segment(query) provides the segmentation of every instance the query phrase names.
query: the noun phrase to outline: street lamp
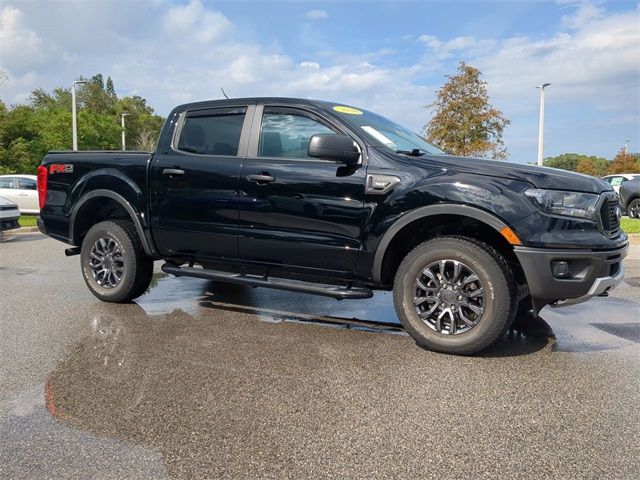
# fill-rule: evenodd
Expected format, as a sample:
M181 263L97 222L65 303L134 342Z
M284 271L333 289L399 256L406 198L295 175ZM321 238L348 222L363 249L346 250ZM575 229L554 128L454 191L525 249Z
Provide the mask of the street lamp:
M73 82L72 95L72 151L78 151L77 144L77 128L76 107L76 86L79 84L84 84L88 82L81 80L77 80Z
M545 88L551 85L551 83L545 83L535 88L540 89L540 104L539 127L538 152L537 163L539 166L543 166L543 152L544 130L544 92Z
M126 112L121 114L121 118L122 136L122 150L124 151L126 150L125 143L125 116L128 116L132 114Z

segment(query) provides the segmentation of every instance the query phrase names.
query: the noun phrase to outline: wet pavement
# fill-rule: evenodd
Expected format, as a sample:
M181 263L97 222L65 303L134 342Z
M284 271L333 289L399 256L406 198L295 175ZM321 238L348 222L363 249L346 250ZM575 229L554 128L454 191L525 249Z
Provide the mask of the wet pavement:
M466 358L433 353L417 347L398 325L389 293L380 293L370 300L337 301L309 295L225 285L157 273L149 291L135 303L120 305L102 304L87 291L80 274L78 257L65 258L63 245L38 234L9 235L0 246L0 478L420 478L638 478L640 462L640 247L632 247L625 283L609 297L562 309L544 309L540 317L511 332L483 354Z

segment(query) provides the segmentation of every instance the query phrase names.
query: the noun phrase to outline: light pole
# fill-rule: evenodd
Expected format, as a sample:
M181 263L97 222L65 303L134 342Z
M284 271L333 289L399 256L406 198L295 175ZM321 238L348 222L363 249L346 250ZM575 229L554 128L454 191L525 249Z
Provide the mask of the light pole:
M543 153L544 131L544 94L545 88L552 84L550 83L545 83L535 88L540 89L540 104L539 127L538 152L537 163L539 166L543 166Z
M121 114L121 118L122 136L122 150L124 151L126 150L125 137L125 116L128 116L132 114L126 112Z
M84 84L88 82L81 80L77 80L73 82L72 95L72 150L77 151L77 128L76 107L76 86L79 84Z

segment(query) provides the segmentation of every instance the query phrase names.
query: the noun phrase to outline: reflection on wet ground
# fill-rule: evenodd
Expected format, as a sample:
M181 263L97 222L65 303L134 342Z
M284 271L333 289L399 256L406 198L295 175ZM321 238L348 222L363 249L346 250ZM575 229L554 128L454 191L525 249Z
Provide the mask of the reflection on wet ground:
M95 304L88 322L91 329L46 378L44 386L45 409L66 432L79 431L73 442L84 441L116 453L135 445L134 449L122 455L128 476L180 477L305 476L310 456L318 472L333 473L381 470L389 475L413 476L435 463L435 468L451 468L451 459L404 455L392 442L402 445L440 445L448 451L463 439L475 438L471 451L486 448L508 458L504 465L532 471L536 462L525 461L526 444L513 444L517 438L545 438L549 449L574 440L585 408L602 408L601 381L574 379L583 366L578 362L562 360L556 365L544 354L519 363L518 355L534 355L555 340L548 324L540 318L529 319L479 358L461 358L422 352L405 337L365 335L361 332L397 333L401 329L393 324L388 295L380 295L364 313L348 303L310 297L303 302L285 294L185 279L158 277L156 286L136 304L119 306ZM581 393L575 401L564 400L556 406L549 394L569 380ZM625 419L607 414L602 421L622 435ZM613 335L606 348L622 347L627 340ZM564 463L577 452L572 448L552 461ZM389 459L382 463L367 454L372 447ZM463 461L454 472L481 472ZM79 462L68 453L57 451L71 466ZM12 429L33 430L34 424L16 423ZM55 439L64 440L53 423L47 421ZM590 440L582 439L580 448L595 452ZM523 448L517 467L511 463L514 453ZM98 453L94 452L81 457L84 465ZM420 370L427 357L431 374ZM42 417L21 420L41 424ZM508 364L494 363L510 357L515 359ZM482 447L484 435L493 439ZM620 414L632 412L626 404ZM524 402L528 411L517 413ZM609 439L609 446L624 447ZM627 426L627 435L638 429ZM557 440L548 439L548 430Z
M640 305L633 293L560 309L545 309L538 318L520 318L516 327L482 355L461 358L419 350L398 324L390 293L378 293L368 301L340 301L301 294L250 288L156 274L151 289L135 303L120 306L98 302L87 293L74 263L35 246L30 265L10 255L1 258L0 287L14 297L5 306L1 333L0 478L370 478L591 477L634 478L640 469L640 349L638 333ZM35 290L38 301L22 300Z
M311 295L212 282L189 278L173 278L161 272L154 275L153 287L137 302L147 314L159 314L179 310L193 314L204 308L250 314L260 320L274 323L283 322L297 322L312 323L333 328L347 328L405 335L394 309L391 292L378 292L369 300L337 300ZM640 328L640 302L610 297L594 299L587 304L558 308L547 307L538 317L518 318L507 336L481 355L512 354L519 350L529 351L539 348L541 343L553 343L553 351L592 351L615 348L634 342ZM607 319L612 323L602 323L602 319Z

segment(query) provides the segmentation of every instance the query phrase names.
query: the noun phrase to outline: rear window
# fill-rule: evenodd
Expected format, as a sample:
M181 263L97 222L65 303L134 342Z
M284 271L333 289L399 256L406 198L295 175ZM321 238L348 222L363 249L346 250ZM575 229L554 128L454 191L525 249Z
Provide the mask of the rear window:
M237 155L242 127L245 116L246 108L212 109L188 112L183 125L177 148L190 153L210 155L233 156Z

